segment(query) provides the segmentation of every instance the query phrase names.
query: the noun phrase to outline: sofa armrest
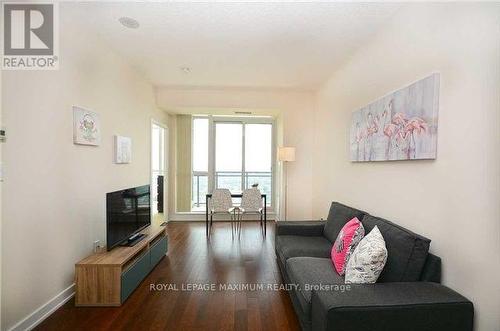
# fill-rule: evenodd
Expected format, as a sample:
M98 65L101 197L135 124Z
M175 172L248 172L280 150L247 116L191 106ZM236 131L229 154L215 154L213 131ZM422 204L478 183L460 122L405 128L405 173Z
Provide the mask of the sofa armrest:
M276 236L283 235L290 235L313 236L322 236L324 227L326 222L324 221L280 221L276 223Z
M346 291L331 291L312 290L312 330L318 331L333 330L351 331L360 330L383 331L424 331L471 331L473 327L473 304L464 297L452 290L440 284L424 282L401 283L382 283L361 285L355 284L346 284Z

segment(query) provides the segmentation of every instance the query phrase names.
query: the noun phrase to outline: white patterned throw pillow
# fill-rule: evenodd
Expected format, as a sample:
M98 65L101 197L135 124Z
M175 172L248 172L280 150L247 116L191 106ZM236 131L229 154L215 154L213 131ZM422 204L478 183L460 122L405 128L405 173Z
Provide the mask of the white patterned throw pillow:
M370 233L363 238L356 247L348 261L345 273L345 283L351 283L364 284L375 283L383 269L387 260L387 251L384 239L377 226L375 226Z

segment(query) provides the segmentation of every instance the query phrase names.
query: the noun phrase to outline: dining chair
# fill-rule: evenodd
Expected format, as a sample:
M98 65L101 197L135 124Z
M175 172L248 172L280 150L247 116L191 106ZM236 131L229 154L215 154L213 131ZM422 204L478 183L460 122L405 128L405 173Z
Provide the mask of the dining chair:
M240 207L236 207L236 209L234 213L237 220L237 226L239 231L238 236L241 237L241 223L245 215L258 215L260 219L260 226L264 237L263 218L263 207L261 191L255 187L243 190L242 196L241 203Z
M211 233L213 222L213 217L216 215L229 215L231 220L232 234L234 238L235 226L234 210L230 189L215 189L212 194L212 197L209 201L210 209L210 222L209 229L210 227L209 236Z

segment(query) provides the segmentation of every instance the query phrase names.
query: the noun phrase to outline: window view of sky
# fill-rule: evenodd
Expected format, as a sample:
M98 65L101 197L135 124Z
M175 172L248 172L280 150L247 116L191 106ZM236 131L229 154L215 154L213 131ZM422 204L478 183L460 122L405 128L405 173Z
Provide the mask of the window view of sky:
M233 122L215 122L215 155L213 155L215 163L214 186L218 188L226 188L235 193L241 192L244 188L248 188L257 183L259 189L268 196L267 201L270 206L272 197L272 124L260 124ZM193 161L192 202L193 210L200 210L204 209L205 195L208 191L209 135L209 120L205 118L194 118L193 123Z
M272 125L268 124L246 124L245 129L245 171L250 172L270 172L272 163L271 158L272 156L271 152L272 144Z
M216 144L215 148L216 152L216 171L242 171L242 143L243 125L239 123L216 123Z

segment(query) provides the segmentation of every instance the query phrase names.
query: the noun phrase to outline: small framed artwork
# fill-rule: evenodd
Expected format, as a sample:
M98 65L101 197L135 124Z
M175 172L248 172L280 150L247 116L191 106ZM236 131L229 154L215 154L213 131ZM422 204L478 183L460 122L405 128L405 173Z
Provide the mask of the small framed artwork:
M132 153L132 141L130 137L127 137L115 135L114 139L115 151L115 163L120 164L124 164L131 163Z
M73 106L73 136L74 144L87 145L97 146L100 144L101 136L100 122L99 115L96 113L77 106Z

